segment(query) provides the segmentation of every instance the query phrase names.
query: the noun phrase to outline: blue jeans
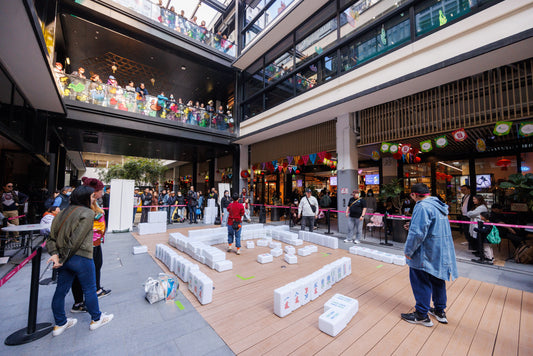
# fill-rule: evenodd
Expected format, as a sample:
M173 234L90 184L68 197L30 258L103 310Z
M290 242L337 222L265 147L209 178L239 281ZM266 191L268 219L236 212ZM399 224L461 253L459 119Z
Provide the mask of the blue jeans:
M411 268L409 274L412 289L416 303L415 307L417 312L425 317L427 314L430 307L431 298L433 300L434 308L438 311L444 311L446 307L447 298L445 281L434 276L422 270Z
M364 220L360 220L360 218L352 217L348 217L348 234L347 239L350 240L355 240L359 241L361 240L363 225ZM355 239L354 237L355 234Z
M65 297L70 289L74 278L77 277L82 287L85 298L85 304L92 320L96 321L100 319L101 312L100 312L96 290L95 266L92 259L74 255L69 259L58 270L58 276L56 289L52 301L52 309L56 325L61 326L67 322L65 311Z
M241 246L241 230L242 228L237 229L239 230L234 230L232 226L230 225L227 226L228 232L228 244L232 244L235 236L235 244L237 248L240 248Z
M228 208L223 208L223 214L221 223L221 227L223 227L227 226L229 217L229 213L227 209Z
M189 215L190 221L192 224L193 222L196 223L196 206L188 206L189 211Z

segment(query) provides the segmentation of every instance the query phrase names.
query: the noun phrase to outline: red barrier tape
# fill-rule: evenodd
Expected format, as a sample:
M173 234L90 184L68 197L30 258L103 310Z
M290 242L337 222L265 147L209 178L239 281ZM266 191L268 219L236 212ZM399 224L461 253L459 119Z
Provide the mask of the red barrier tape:
M1 279L0 280L0 287L1 287L10 279L21 269L37 254L37 249L34 250L32 254L31 254L16 267L12 270L5 276ZM46 245L46 241L42 243L40 247L44 247ZM40 263L40 261L37 262Z
M21 218L25 217L27 215L19 215L21 216L17 216L8 218L8 221Z
M151 208L168 207L186 207L189 205L158 205L154 206L150 205L151 206L133 206L133 208L140 208L138 207L145 208ZM107 210L110 208L106 207L101 209L105 210Z

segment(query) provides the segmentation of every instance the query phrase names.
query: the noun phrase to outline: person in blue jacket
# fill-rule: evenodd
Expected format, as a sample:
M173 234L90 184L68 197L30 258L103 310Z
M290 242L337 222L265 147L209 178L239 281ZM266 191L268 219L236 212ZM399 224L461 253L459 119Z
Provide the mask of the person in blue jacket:
M429 327L434 326L427 313L435 317L439 323L448 324L445 312L447 298L445 280L454 279L458 277L455 252L448 215L448 206L435 197L431 197L428 187L422 183L418 183L412 186L411 198L416 202L410 224L404 251L409 268L410 282L416 303L415 311L411 313L401 314L401 318L409 323L420 324ZM434 307L429 307L432 298Z

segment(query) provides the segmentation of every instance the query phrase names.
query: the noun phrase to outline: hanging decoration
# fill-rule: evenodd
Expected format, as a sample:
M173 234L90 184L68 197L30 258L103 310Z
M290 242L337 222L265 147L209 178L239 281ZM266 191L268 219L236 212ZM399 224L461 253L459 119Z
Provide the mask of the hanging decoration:
M287 160L288 164L292 164L293 158L293 156L287 156Z
M321 151L323 152L320 152L317 154L319 159L322 161L324 160L326 155L326 151Z
M393 158L397 160L403 159L402 158L402 154L399 152L397 152L393 154Z
M442 26L446 24L447 22L447 18L443 12L443 11L441 8L439 11L439 25Z
M155 84L155 79L153 78L151 78L150 81L152 84L153 87Z
M316 164L315 163L317 156L317 155L315 152L314 154L310 154L309 157L310 160L312 164Z
M404 155L409 154L409 153L411 150L411 145L409 144L403 144L401 147L401 153Z
M503 158L499 160L496 163L497 166L501 167L502 172L503 171L506 171L511 164L511 160Z
M381 147L380 145L380 150L382 153L386 153L389 152L390 146L391 144L387 142L382 142Z
M399 151L399 145L397 144L390 144L389 148L389 152L393 154L393 155Z
M486 144L484 139L480 138L479 137L476 141L476 150L479 152L485 152L486 150Z
M382 25L380 36L381 43L385 46L387 45L387 35L386 31L384 27L384 25Z
M332 159L332 154L330 152L326 152L325 157L326 158L329 160Z
M444 135L439 137L438 136L435 140L435 143L437 148L443 148L447 146L448 144L448 140L446 136Z
M302 158L304 165L308 165L307 164L309 160L309 155L306 155L302 156Z
M114 74L115 74L115 73L118 68L119 67L117 67L115 62L114 61L111 67L112 70Z
M512 126L512 122L500 121L496 123L494 129L493 128L493 133L498 136L503 136L509 134Z
M372 151L371 156L372 160L377 161L380 159L380 155L378 151Z
M457 142L461 142L467 139L467 135L464 129L459 129L457 130L452 132L452 135L455 141Z
M520 123L519 130L519 134L522 136L527 137L533 135L533 121L528 121L530 122L526 122Z
M425 152L429 152L433 149L431 140L426 140L421 142L420 143L420 147L422 152L427 153Z

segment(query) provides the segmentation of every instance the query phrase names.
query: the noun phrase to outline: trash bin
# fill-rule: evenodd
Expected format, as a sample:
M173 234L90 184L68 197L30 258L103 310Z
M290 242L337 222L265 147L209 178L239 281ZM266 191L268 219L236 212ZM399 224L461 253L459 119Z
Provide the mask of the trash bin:
M271 221L280 221L281 210L283 209L279 208L271 208Z
M409 220L405 219L394 219L392 223L392 231L393 241L403 243L406 241L407 236L408 232L404 227L405 223Z

